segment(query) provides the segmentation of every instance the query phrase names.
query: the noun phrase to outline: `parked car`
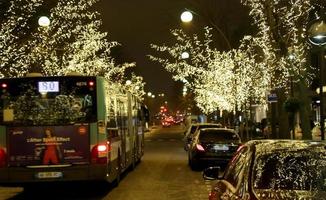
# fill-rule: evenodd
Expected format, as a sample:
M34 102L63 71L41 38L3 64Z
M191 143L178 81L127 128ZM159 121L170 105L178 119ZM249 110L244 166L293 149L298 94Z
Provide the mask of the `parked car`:
M184 139L184 147L185 151L188 151L190 144L192 140L193 134L198 130L204 128L221 128L222 126L222 125L218 123L219 124L211 123L193 123L195 124L191 124L184 134L185 135L183 141Z
M294 140L254 140L248 142L241 146L230 162L225 170L224 175L218 176L221 172L219 167L211 167L204 170L203 175L205 179L217 179L218 181L213 186L209 198L210 200L229 199L258 200L262 199L275 200L287 199L286 200L300 199L319 200L326 199L326 142Z
M192 169L197 169L202 166L211 165L216 165L225 166L229 161L240 145L241 144L241 140L239 136L233 129L221 128L204 128L198 130L194 135L188 153L188 158L189 164Z

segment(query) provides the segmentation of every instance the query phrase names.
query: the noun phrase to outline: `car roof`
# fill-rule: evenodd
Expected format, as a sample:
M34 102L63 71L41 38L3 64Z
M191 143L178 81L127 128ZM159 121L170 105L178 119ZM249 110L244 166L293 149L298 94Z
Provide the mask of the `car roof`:
M234 129L224 128L212 127L208 127L210 128L205 128L199 129L200 132L205 131L210 131L214 130L219 131L223 131L235 133Z
M194 123L190 125L193 126L201 126L205 125L203 126L207 125L211 125L216 126L214 125L219 126L223 127L222 126L222 124L216 123Z
M326 152L326 143L322 141L301 140L289 140L277 139L271 140L265 139L267 140L252 140L246 143L246 145L253 147L254 147L256 154L266 154L279 151L288 151L286 152L302 150L306 149L310 149L314 151L319 151Z

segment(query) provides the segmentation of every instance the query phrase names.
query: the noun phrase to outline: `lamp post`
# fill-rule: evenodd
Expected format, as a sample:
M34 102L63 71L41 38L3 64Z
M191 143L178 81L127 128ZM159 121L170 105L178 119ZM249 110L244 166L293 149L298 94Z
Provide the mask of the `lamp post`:
M49 27L51 23L50 19L46 16L40 16L38 19L37 24L38 22L39 37L37 37L37 45L34 46L35 56L36 59L38 59L34 61L32 68L33 72L41 73L45 66L46 48L47 50L48 44L48 33Z
M325 65L325 54L326 34L326 25L325 14L322 10L322 16L319 18L310 22L308 29L308 39L311 44L318 47L320 53L319 58L319 76L320 80L319 87L320 109L320 122L321 136L321 140L325 139L324 131L325 132L324 116L323 99L323 73Z
M193 11L188 9L184 10L180 16L181 21L185 23L189 23L191 22L193 18L193 14L198 15L196 16L200 16L200 15ZM211 26L217 30L222 37L224 41L225 41L227 45L230 50L232 49L229 41L223 32L216 24L212 23L212 21L209 21Z
M293 86L294 88L293 83L293 62L295 58L295 55L291 53L289 56L289 59L291 66L290 82L290 93L291 97L294 97L294 91L292 90L294 90Z

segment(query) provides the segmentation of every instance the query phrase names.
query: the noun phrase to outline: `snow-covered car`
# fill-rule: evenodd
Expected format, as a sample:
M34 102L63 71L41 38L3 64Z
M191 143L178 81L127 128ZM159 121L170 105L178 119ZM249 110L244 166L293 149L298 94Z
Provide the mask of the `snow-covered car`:
M203 173L204 179L209 180L217 179L217 181L213 186L209 196L209 200L228 199L237 199L254 200L267 199L271 200L282 199L290 200L295 199L308 199L319 200L326 199L326 142L295 140L252 140L240 147L237 152L229 163L222 176L219 167L212 167L205 169Z

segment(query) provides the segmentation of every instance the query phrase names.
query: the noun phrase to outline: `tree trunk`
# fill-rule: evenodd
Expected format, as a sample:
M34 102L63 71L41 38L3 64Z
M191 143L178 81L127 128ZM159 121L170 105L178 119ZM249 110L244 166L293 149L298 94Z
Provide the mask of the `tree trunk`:
M310 91L309 89L303 81L300 81L297 85L298 96L301 102L300 111L299 109L300 117L301 127L303 134L302 138L305 139L310 139L312 138L311 133L311 129L314 127L310 127L310 120L312 120L311 115L311 107L310 109L311 99Z
M280 139L288 139L290 138L289 129L288 113L285 110L283 106L284 102L286 101L287 97L285 94L285 93L284 89L279 89L277 90L278 100L277 106L278 112L278 119L277 119L279 126L279 135Z

